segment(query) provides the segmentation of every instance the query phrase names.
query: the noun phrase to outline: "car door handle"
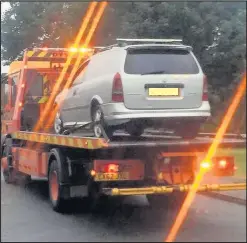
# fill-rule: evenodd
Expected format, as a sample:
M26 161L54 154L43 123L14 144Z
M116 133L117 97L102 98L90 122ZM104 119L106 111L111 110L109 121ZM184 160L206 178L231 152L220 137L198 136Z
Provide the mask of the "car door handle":
M78 93L77 92L75 89L73 92L73 96L74 96Z

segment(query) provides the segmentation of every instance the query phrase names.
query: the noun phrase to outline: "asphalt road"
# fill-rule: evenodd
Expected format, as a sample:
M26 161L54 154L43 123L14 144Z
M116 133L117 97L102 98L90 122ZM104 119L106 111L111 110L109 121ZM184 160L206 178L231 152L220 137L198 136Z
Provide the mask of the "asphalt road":
M145 197L133 197L126 199L122 207L118 207L116 202L112 201L104 212L92 214L83 212L83 201L74 202L71 206L74 208L72 213L62 215L52 211L49 205L47 191L44 183L35 183L28 186L18 185L20 186L6 185L2 180L1 187L1 242L14 241L24 242L49 241L66 241L70 242L95 241L101 242L108 241L163 241L168 232L176 213L176 208L151 209ZM207 197L203 195L198 195L177 238L177 241L190 242L246 242L246 207Z

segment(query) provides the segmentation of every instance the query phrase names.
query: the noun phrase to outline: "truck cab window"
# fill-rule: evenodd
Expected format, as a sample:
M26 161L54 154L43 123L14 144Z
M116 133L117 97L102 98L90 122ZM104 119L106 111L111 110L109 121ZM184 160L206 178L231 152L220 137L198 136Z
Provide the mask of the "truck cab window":
M17 84L19 75L20 74L16 75L13 77L12 78L12 83L11 87L12 91L12 96L11 98L12 102L11 106L13 107L15 105L17 94Z
M7 82L7 78L7 77L3 79L5 80L1 80L1 109L3 110L4 108L8 103L9 90L9 86Z

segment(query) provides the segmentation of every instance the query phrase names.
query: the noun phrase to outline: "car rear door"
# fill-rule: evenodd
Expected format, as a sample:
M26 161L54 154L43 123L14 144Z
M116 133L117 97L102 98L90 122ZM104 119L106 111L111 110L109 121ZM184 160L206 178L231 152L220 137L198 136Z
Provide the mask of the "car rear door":
M187 109L200 107L202 103L203 81L203 74L197 61L191 51L184 48L178 47L150 46L152 47L134 48L127 49L124 67L124 73L122 77L124 96L124 103L127 108L132 109Z

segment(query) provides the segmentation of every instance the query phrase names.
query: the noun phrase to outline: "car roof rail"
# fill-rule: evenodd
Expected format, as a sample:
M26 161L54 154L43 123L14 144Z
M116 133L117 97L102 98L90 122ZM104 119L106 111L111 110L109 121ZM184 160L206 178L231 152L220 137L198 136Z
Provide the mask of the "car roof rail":
M182 39L154 39L150 38L142 39L132 39L118 38L116 39L117 43L112 45L106 46L97 46L93 47L94 51L94 54L104 51L109 50L115 47L122 47L130 44L131 43L145 43L162 44L166 43L175 44L182 44Z
M183 39L154 39L150 38L138 39L129 39L121 38L117 38L116 40L119 46L129 45L131 43L135 43L148 44L152 43L153 44L162 44L166 43L173 44L182 44Z
M114 45L104 46L97 46L93 47L94 51L94 53L96 53L108 50L114 48L112 47L116 47L119 45L117 44L112 44Z

